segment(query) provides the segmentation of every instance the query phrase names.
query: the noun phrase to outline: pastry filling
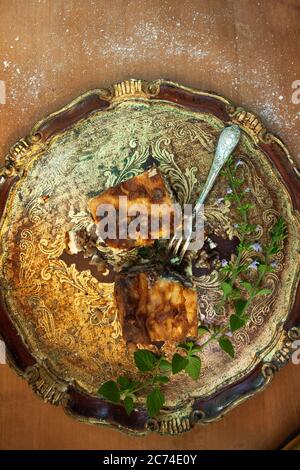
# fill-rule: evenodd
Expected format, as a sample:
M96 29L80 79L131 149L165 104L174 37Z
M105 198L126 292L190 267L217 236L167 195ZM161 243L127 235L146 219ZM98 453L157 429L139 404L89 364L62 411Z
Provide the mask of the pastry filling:
M189 337L197 337L197 328L198 324L197 315L197 295L195 289L184 286L180 281L152 275L146 272L141 272L136 274L119 275L115 284L115 294L119 317L122 327L124 339L128 342L144 344L163 341L172 341L177 342Z
M110 188L101 194L91 199L88 204L89 209L94 223L98 226L107 214L102 213L107 206L113 206L116 216L116 229L112 236L108 235L104 241L107 246L113 248L129 249L153 244L155 239L165 238L169 238L174 222L174 200L171 191L167 186L162 175L155 166L141 174ZM135 238L131 238L130 231L130 226L133 227L132 222L139 216L139 222L136 227ZM166 224L162 223L164 214L166 217ZM156 224L151 223L156 218Z

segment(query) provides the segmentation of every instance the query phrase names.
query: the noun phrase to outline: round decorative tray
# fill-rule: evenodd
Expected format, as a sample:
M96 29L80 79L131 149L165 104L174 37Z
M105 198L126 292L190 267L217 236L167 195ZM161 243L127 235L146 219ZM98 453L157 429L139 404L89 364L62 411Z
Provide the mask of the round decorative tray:
M35 125L30 134L11 149L1 172L1 224L0 273L1 295L0 332L6 344L9 362L24 377L35 392L46 401L63 406L67 413L84 422L110 426L139 435L154 430L162 434L176 434L190 429L196 422L207 423L218 418L232 408L265 387L279 368L289 360L293 352L293 341L300 337L299 234L300 180L297 168L282 141L268 132L258 118L221 96L193 89L165 80L150 82L132 79L115 85L110 88L90 91ZM87 223L87 202L94 195L141 173L154 162L173 187L181 203L196 200L209 172L218 135L224 126L231 123L239 124L243 135L234 155L242 165L241 172L252 202L251 221L259 227L252 242L258 244L264 240L277 217L282 215L286 222L288 234L283 248L276 256L273 270L265 276L269 294L259 297L251 306L249 323L231 335L237 358L231 359L213 342L203 350L203 366L198 380L177 374L165 386L166 403L158 415L150 420L142 401L129 417L121 406L106 402L96 394L102 383L122 373L135 374L131 352L123 338L114 298L114 274L112 269L101 273L81 255L72 256L66 252L66 232ZM227 189L225 178L219 178L209 196L205 209L205 219L224 259L234 255L237 243L236 211L225 197ZM220 324L224 319L217 308L222 296L218 272L201 270L192 272L198 293L200 316L210 323Z

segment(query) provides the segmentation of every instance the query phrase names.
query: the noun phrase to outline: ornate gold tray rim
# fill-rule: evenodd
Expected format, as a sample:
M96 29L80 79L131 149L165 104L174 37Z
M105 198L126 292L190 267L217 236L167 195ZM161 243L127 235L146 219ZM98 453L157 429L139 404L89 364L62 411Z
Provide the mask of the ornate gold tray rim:
M197 95L221 101L225 105L232 122L238 123L246 133L250 135L256 143L268 141L273 141L281 148L298 178L300 177L300 172L290 153L281 139L268 132L260 120L253 114L240 107L236 107L233 103L224 97L215 93L202 91L167 80L160 79L150 82L132 79L114 85L108 89L97 89L88 91L57 111L49 115L34 125L29 135L18 142L11 148L6 158L6 166L0 170L0 183L20 175L27 169L27 164L31 163L50 146L54 139L74 125L85 119L85 115L75 121L63 131L53 135L43 143L39 130L54 118L70 110L87 98L97 95L102 99L106 100L112 105L121 101L133 99L147 99L156 97L161 86L165 85ZM282 330L274 341L272 349L267 356L262 368L262 373L264 381L260 387L240 397L227 405L217 417L210 419L200 412L196 413L191 409L185 409L171 414L167 420L158 422L152 420L144 431L133 431L126 427L99 419L81 416L73 412L68 403L68 384L61 381L53 374L48 364L43 360L23 370L18 367L12 355L8 352L8 362L16 371L19 375L26 379L30 386L43 400L56 404L62 404L66 412L81 421L96 424L105 425L136 434L142 435L153 429L161 433L177 433L189 430L195 422L206 423L219 418L236 406L259 391L263 390L273 377L274 373L289 360L293 352L292 345L293 340L300 337L300 327L292 327L288 332ZM1 217L3 222L8 207L4 207L4 212ZM299 212L294 209L294 213L299 217ZM181 103L173 103L181 107ZM22 338L25 345L26 340Z

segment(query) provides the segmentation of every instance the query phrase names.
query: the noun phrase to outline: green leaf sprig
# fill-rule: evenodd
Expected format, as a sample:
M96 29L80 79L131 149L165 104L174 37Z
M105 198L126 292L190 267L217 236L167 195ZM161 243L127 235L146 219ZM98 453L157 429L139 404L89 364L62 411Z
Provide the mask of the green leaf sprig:
M276 221L273 227L269 232L269 240L267 244L263 245L259 245L259 252L256 259L249 266L249 253L253 250L253 246L248 237L256 232L257 226L249 222L249 213L253 206L252 204L246 201L247 191L243 186L244 180L238 177L238 165L235 164L231 156L224 170L221 174L226 177L230 186L230 190L226 197L232 201L241 217L241 221L237 225L239 236L239 241L236 258L221 269L222 274L226 276L221 285L223 292L223 297L220 303L220 307L224 306L225 302L229 301L233 302L234 312L229 319L229 324L214 331L204 344L201 345L202 348L213 340L218 340L220 348L232 357L235 355L234 347L228 335L236 331L245 325L249 319L247 312L254 299L258 296L269 295L272 291L264 286L265 275L270 272L274 271L272 264L272 257L282 249L283 242L287 235L287 229L286 224L283 218L279 217ZM256 276L254 280L236 282L252 267L257 270Z
M249 240L249 236L254 234L257 228L256 224L251 224L249 220L249 212L254 206L246 200L248 192L244 187L244 180L238 177L238 164L237 166L231 156L224 170L221 174L226 177L230 186L230 190L226 197L234 203L238 212L241 216L241 220L237 225L239 236L239 243L235 259L222 268L221 273L226 276L221 285L223 292L223 297L220 303L220 309L228 301L232 301L234 308L234 312L229 319L229 323L221 327L215 327L213 331L209 331L210 335L207 340L198 347L203 350L206 345L213 341L217 341L221 349L233 358L235 355L234 347L229 336L230 335L245 325L249 319L248 310L254 299L259 296L271 294L271 290L264 287L265 275L270 272L274 271L272 259L283 247L283 242L287 236L287 229L285 221L282 217L278 218L269 233L269 240L267 244L260 246L260 251L257 255L258 259L251 263L255 265L256 271L256 276L254 280L248 281L241 280L237 282L251 267L248 260L250 251L253 251L252 244Z
M223 175L227 177L232 191L227 197L235 204L237 210L241 215L242 220L238 225L239 236L240 240L237 250L237 255L234 261L227 264L222 271L227 275L226 279L222 284L223 294L222 305L228 300L232 300L234 305L235 312L230 316L230 325L231 333L244 326L248 319L247 310L256 296L269 295L271 291L263 286L265 274L274 270L271 263L272 256L279 252L282 247L282 243L286 236L286 225L283 218L279 217L272 228L269 232L269 242L263 246L259 246L260 252L257 260L254 260L254 266L257 270L256 278L253 282L247 281L241 281L239 285L235 282L239 276L249 270L250 266L246 256L252 248L251 243L246 239L256 231L256 225L249 223L249 213L253 206L250 202L245 201L247 193L243 186L244 180L238 177L238 167L231 156L224 170Z
M138 396L146 390L147 392L146 404L149 416L153 417L158 413L165 402L165 396L161 388L161 386L169 382L169 375L178 373L184 370L195 380L199 378L201 367L201 359L195 354L201 349L193 342L186 342L177 346L185 351L183 356L177 353L174 354L171 363L163 356L159 356L146 349L140 349L134 352L134 358L135 364L139 372L143 375L143 380L131 380L130 378L123 376L118 377L116 381L111 380L103 384L98 391L98 394L107 400L115 404L120 404L124 406L127 414L131 414L135 407ZM144 378L148 374L148 378Z

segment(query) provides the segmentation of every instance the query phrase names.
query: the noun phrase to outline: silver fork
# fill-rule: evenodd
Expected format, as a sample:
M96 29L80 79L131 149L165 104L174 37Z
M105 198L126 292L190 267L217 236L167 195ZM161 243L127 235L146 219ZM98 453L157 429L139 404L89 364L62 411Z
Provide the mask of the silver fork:
M201 206L205 201L214 184L216 179L224 165L236 147L240 139L241 132L239 126L235 125L233 125L224 128L220 134L211 168L205 184L193 210L191 217L188 221L188 232L184 240L182 235L178 240L175 233L170 241L168 247L171 262L175 264L180 264L190 243L192 232L192 222L199 210Z

